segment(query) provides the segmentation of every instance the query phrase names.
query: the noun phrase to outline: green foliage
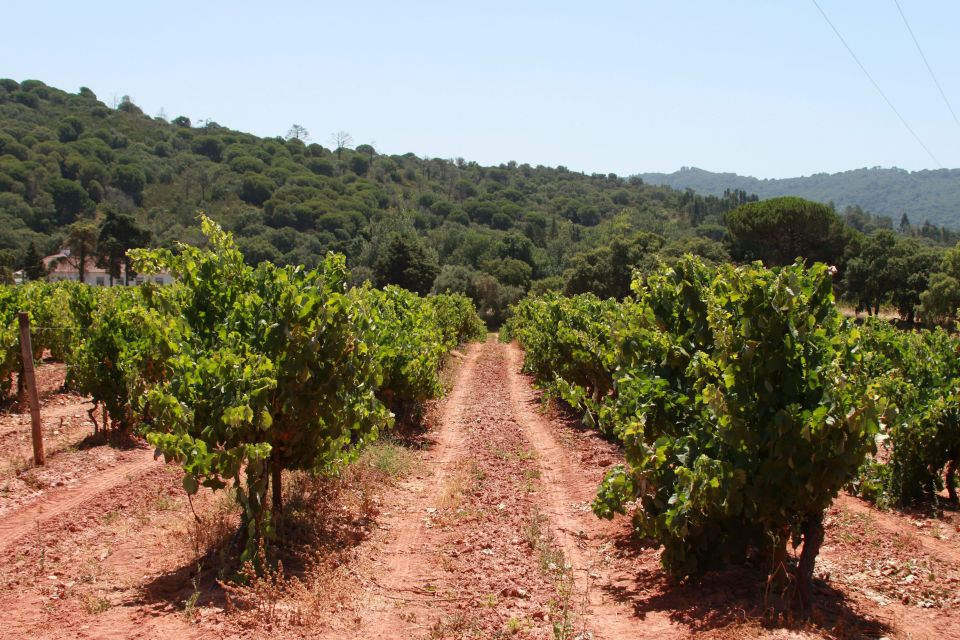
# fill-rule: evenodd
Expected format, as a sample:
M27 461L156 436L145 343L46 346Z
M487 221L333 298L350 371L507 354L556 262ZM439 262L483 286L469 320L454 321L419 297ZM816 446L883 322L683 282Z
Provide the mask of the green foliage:
M812 261L834 262L842 256L847 237L841 220L829 206L795 197L781 197L763 201L748 203L726 214L726 222L731 236L733 257L740 260L760 260L769 266L789 265L799 257Z
M134 165L121 165L116 168L113 177L113 184L132 199L138 205L142 204L143 198L143 193L146 183L146 177L143 170L139 167Z
M440 270L436 260L418 240L399 234L393 234L386 243L383 253L374 265L374 272L378 287L394 284L410 291L423 294L429 291Z
M943 272L938 272L931 275L927 290L920 294L921 310L922 316L931 322L942 323L947 323L955 321L960 305L960 282L955 277Z
M200 485L217 488L232 484L244 509L243 522L250 540L244 557L252 558L259 538L272 534L267 518L266 498L272 470L276 496L281 469L329 470L353 456L388 423L388 413L376 399L377 358L375 345L369 341L371 322L349 298L346 287L347 274L342 257L329 256L316 272L264 263L254 269L246 265L230 237L206 218L202 225L211 248L204 250L183 246L178 254L163 250L134 252L137 271L148 273L167 269L180 284L154 292L148 305L166 317L160 338L178 349L166 363L165 380L150 389L146 397L152 423L148 439L170 460L181 462L187 473L183 486L192 494Z
M944 487L943 469L950 461L960 464L960 339L939 328L931 331L901 331L882 321L872 320L863 325L860 346L863 356L858 373L862 379L875 385L887 400L883 408L884 446L889 452L883 463L876 462L862 470L861 486L873 476L879 476L883 484L884 500L900 505L910 505L936 496ZM881 473L872 468L878 465L884 467ZM873 494L881 493L874 488Z
M165 319L160 313L147 307L141 290L124 287L111 287L104 289L87 289L96 292L96 304L90 319L90 325L83 333L83 338L72 357L68 359L71 366L70 382L75 390L91 397L97 406L104 406L114 427L121 431L128 431L149 419L144 413L143 399L148 387L164 380L166 373L165 361L179 352L178 344L164 338Z
M587 296L565 299L552 294L520 304L504 337L516 337L526 349L526 368L570 402L587 407L590 420L623 442L628 466L612 470L599 491L593 509L605 518L633 507L636 531L664 545L663 564L676 575L691 575L744 558L749 547L782 549L788 540L814 533L826 506L856 471L873 445L876 422L873 393L864 378L847 373L858 365L857 333L845 327L833 302L830 272L824 265L793 265L770 271L759 265L710 267L690 256L633 283L636 299L603 303ZM817 554L818 541L806 553Z
M857 206L893 220L898 220L906 210L914 220L928 220L935 224L956 228L960 223L956 213L956 203L960 195L960 169L923 170L912 172L897 168L864 168L830 174L821 173L806 177L779 179L760 179L728 173L715 173L691 167L669 174L655 173L639 174L643 181L649 184L666 185L675 189L692 189L704 196L717 197L730 190L741 190L764 199L792 195L824 203L835 203L838 209ZM955 236L950 243L958 241ZM871 230L859 229L867 233ZM937 229L938 234L945 230Z
M5 398L10 391L12 374L19 371L22 366L18 313L22 311L27 312L30 319L33 357L38 360L47 350L55 359L71 361L85 332L89 328L96 303L95 296L89 288L76 282L31 282L21 286L0 286L0 399Z
M133 271L128 250L147 246L150 236L149 232L142 228L131 215L117 212L111 209L106 214L100 225L99 233L96 250L99 264L108 269L112 279L119 280L122 266L127 279L132 275Z
M601 300L590 293L568 298L554 292L535 298L526 298L514 307L512 316L501 331L501 340L516 340L525 350L524 370L534 376L549 394L558 396L570 405L584 411L584 424L595 425L600 405L613 389L616 363L612 331L621 309L620 305L612 299ZM607 431L605 424L601 429Z
M240 197L246 202L258 206L269 200L272 195L274 188L274 184L272 180L266 177L252 173L249 173L242 178Z
M648 233L642 233L628 239L614 238L609 245L587 252L575 255L571 259L570 268L565 275L566 279L565 292L569 295L591 292L601 297L610 297L621 299L630 293L630 284L634 270L642 265L664 246L663 237Z
M282 470L295 469L319 473L336 471L393 420L385 402L403 418L417 415L425 401L442 393L439 372L446 353L461 342L483 338L486 332L469 299L459 293L423 298L397 287L348 289L349 276L343 256L329 254L315 271L269 264L248 265L229 234L205 216L201 222L208 246L204 249L183 245L176 252L166 249L130 251L134 269L145 274L167 271L178 280L174 285L100 288L74 282L44 283L0 287L0 391L9 393L12 373L20 368L16 312L28 311L33 329L34 358L47 351L70 365L68 383L105 407L114 428L141 431L164 456L185 466L185 491L232 486L243 508L242 529L249 540L243 557L252 559L260 539L272 537L280 504ZM122 228L120 217L107 230Z
M667 245L688 235L691 223L708 226L739 200L706 199L606 174L586 175L568 170L511 163L487 168L470 162L378 154L370 145L339 145L335 154L319 145L252 135L207 122L200 128L183 116L169 122L147 116L128 99L113 110L86 89L73 95L49 86L18 87L4 94L23 92L32 108L7 99L0 108L0 248L15 248L19 267L30 239L42 255L57 252L66 227L79 218L102 221L111 209L134 217L156 247L170 247L181 241L202 242L194 216L200 208L236 235L251 264L264 260L315 267L328 250L345 254L352 269L376 271L394 231L426 250L411 253L414 269L381 267L390 274L377 282L402 284L422 293L434 287L435 267L459 266L477 273L467 293L492 327L508 316L507 306L521 297L533 281L559 277L571 267L570 256L603 248L615 238L632 238L639 230L660 234ZM617 272L620 285L629 279L629 270ZM602 287L610 286L606 278L594 278ZM626 231L615 221L629 220Z
M894 303L903 318L912 321L924 291L928 288L932 274L936 271L941 258L939 254L930 248L922 245L914 239L898 236L891 230L881 229L860 240L858 253L847 263L843 280L844 297L855 303L857 310L865 310L872 314L878 314L881 304Z

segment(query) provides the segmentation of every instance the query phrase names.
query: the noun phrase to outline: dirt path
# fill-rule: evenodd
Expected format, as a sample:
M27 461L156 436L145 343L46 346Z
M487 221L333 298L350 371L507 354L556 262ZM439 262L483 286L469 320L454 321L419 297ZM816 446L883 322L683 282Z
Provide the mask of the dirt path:
M915 526L927 524L922 520L914 520L914 529L904 531L904 521L910 522L909 517L888 512L879 511L861 499L842 493L834 502L835 506L846 510L852 513L864 515L872 521L879 529L889 535L897 535L908 538L908 542L917 544L924 552L941 560L948 561L960 567L960 549L956 545L949 531L945 531L942 539L930 535L929 527Z
M154 461L152 451L145 449L138 449L130 455L128 460L112 468L100 472L74 487L58 489L50 491L28 506L8 514L0 520L0 550L41 527L47 522L73 510L114 486L126 482L150 468L161 464Z
M579 477L543 424L528 384L520 375L517 347L490 342L471 346L439 414L431 448L424 458L422 471L386 502L395 506L381 517L381 529L366 552L369 562L356 572L365 594L356 607L358 624L339 628L329 637L398 638L495 637L520 633L526 638L636 638L656 635L658 625L649 619L641 625L630 609L597 589L603 558L592 545L583 545L580 536L589 538L594 527L604 525L584 509L592 496L591 477Z
M596 638L629 638L658 637L676 631L675 625L663 616L649 615L641 622L623 599L615 599L610 596L612 583L618 577L611 570L606 543L611 527L597 520L589 507L603 473L597 472L612 462L617 453L594 463L589 470L581 467L582 454L590 450L566 449L555 438L548 420L539 409L539 402L528 378L520 374L523 358L521 350L514 344L500 346L507 353L508 392L512 408L537 454L550 511L549 517L557 532L557 537L571 565L577 590L587 599L588 628L596 630ZM623 530L620 525L611 528Z
M597 486L611 466L623 463L622 451L564 411L545 411L541 396L521 370L523 355L518 347L490 341L467 348L446 398L435 407L427 434L387 446L403 453L413 471L363 494L361 481L344 489L355 503L332 498L335 509L320 528L336 543L324 548L331 569L307 587L268 594L266 606L238 616L228 609L215 579L223 558L195 558L200 534L182 490L180 469L153 461L149 449L71 448L51 458L49 465L16 475L37 489L25 503L1 494L0 514L0 611L10 612L0 636L58 640L70 638L298 638L407 640L474 639L604 640L708 638L716 640L838 638L959 638L960 556L953 544L960 530L954 521L922 521L897 512L882 513L855 499L842 496L826 514L827 540L818 559L817 605L810 621L764 625L764 570L741 566L693 581L672 581L659 566L660 551L633 536L629 518L599 521L589 509ZM206 495L210 515L221 512L223 495ZM227 508L221 535L230 536L236 515ZM264 617L277 601L290 617Z

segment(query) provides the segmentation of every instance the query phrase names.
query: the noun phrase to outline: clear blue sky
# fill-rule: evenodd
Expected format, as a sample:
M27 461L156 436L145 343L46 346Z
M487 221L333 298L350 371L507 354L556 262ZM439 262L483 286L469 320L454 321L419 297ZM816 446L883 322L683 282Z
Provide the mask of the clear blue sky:
M70 92L87 85L106 103L126 93L149 114L185 115L262 135L283 135L292 123L300 123L325 147L334 130L350 131L356 143L371 142L382 152L469 159L490 165L511 160L625 175L647 171L672 171L684 165L765 177L781 177L880 165L911 169L938 168L878 95L809 0L672 0L625 2L285 2L9 2L3 7L4 36L0 44L0 76L39 79ZM945 167L960 167L960 132L925 69L892 0L818 0L907 121ZM960 1L899 0L954 109L960 110Z

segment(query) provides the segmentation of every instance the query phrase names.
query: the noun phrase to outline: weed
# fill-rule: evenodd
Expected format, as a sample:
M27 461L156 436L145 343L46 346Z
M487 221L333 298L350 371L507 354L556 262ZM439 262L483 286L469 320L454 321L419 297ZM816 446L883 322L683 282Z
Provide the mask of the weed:
M537 482L541 477L541 472L537 469L528 469L523 472L524 484L524 490L528 493L535 493L538 489Z
M511 617L507 622L505 626L505 631L511 635L515 635L530 628L530 622L524 619L519 619L515 617Z
M500 460L509 461L526 461L534 458L534 452L529 450L519 449L513 450L495 449L492 454Z
M107 610L112 606L108 598L101 596L96 596L92 594L87 594L84 598L84 607L87 612L92 615L98 614Z
M540 568L542 572L552 579L556 592L556 597L550 603L550 614L554 640L568 640L573 637L575 616L573 601L575 587L572 568L566 561L564 552L557 544L553 535L547 528L547 519L538 510L534 510L525 529L526 542L532 550L538 552Z
M192 620L196 615L196 607L200 594L200 588L199 583L202 570L202 564L198 563L197 567L197 571L191 582L193 590L186 600L184 606L184 615L188 620Z
M20 475L20 478L31 490L38 491L43 489L48 485L41 479L28 472L26 472Z
M443 485L437 499L437 507L443 509L454 509L460 505L464 493L468 492L474 483L470 482L472 474L465 473L461 470L447 478Z
M355 464L367 466L391 480L396 480L408 474L416 463L416 455L406 448L388 441L378 441L365 448L363 453Z
M475 630L475 625L463 614L457 614L444 620L438 620L430 629L427 638L430 640L444 640L448 638L462 638L466 637Z
M483 601L483 605L489 608L493 608L497 606L498 602L498 599L496 595L492 593L485 595Z
M472 463L471 468L471 475L473 479L473 487L479 487L486 480L487 476L486 471L481 468L474 463Z
M158 511L168 511L173 509L177 506L175 500L166 494L159 494L154 501L154 508Z
M256 563L263 569L259 575L254 562L248 561L242 566L234 582L217 581L226 594L228 611L243 611L248 613L257 626L271 626L281 621L279 606L287 592L301 581L295 577L285 580L282 562L278 562L275 567L271 567L267 559L265 548L261 540Z

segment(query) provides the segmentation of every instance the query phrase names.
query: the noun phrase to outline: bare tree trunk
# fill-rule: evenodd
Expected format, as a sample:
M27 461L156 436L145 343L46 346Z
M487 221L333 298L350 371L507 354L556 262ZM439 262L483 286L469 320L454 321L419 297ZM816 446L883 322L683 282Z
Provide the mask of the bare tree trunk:
M275 448L272 454L271 459L272 487L272 513L274 528L278 530L281 520L283 512L282 489L282 466L279 451Z
M960 458L960 451L955 451L953 456L948 462L946 467L945 482L949 498L951 502L956 503L958 502L958 498L955 484L956 480L956 473L958 465L958 458Z
M803 537L803 547L799 562L798 573L799 591L803 606L809 610L812 602L812 585L813 575L816 559L825 536L823 521L823 511L809 518L804 524L802 529Z

